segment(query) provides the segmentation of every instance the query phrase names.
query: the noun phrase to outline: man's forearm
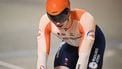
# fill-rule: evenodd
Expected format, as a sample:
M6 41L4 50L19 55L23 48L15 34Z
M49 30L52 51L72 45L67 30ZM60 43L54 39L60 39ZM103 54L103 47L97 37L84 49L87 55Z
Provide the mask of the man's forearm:
M81 55L79 55L78 63L76 64L78 64L78 68L76 69L87 69L87 66L89 58L89 54L87 53L81 53Z
M38 55L37 65L37 69L43 68L41 69L46 69L47 59L46 55L44 54L40 54L42 55Z

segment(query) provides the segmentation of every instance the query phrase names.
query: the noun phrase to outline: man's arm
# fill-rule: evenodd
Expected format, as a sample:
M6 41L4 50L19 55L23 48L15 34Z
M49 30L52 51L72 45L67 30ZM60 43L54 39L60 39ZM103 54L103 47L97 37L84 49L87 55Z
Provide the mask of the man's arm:
M82 26L84 32L83 33L83 38L81 39L81 43L79 49L79 57L77 65L77 68L75 69L87 69L87 66L90 54L91 50L92 47L95 39L95 29L96 23L95 25L94 20L92 16L87 12L83 14L81 18L80 23Z
M38 50L38 54L37 65L37 69L46 69L47 59L49 53L50 47L50 35L51 29L51 25L48 21L46 17L45 19L46 16L43 16L40 21L39 29L37 38Z

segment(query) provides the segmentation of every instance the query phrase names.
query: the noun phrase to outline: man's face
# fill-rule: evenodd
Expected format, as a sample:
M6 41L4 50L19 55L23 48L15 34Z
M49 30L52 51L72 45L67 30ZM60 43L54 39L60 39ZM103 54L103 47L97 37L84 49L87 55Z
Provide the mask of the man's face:
M63 9L65 10L60 13L61 14L55 15L51 15L47 13L48 16L51 21L58 27L63 27L61 26L65 25L65 22L66 24L69 19L69 15L70 9L69 8L65 8L67 9Z

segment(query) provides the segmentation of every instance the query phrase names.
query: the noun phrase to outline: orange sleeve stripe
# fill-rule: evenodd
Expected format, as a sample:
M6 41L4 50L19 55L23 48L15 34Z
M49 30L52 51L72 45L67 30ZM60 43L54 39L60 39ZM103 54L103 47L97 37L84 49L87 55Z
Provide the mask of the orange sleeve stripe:
M48 23L45 29L45 34L46 46L46 53L49 54L50 50L50 40L51 34L50 36L51 30L51 23Z

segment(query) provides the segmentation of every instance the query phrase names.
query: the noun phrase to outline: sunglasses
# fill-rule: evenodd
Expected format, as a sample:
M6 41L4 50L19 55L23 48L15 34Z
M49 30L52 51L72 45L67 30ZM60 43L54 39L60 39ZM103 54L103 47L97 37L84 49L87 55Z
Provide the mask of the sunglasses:
M65 8L67 9L63 9L65 10L60 13L61 14L55 15L51 15L47 13L48 16L51 21L56 24L57 22L62 23L66 21L69 17L69 13L70 9L69 8Z

